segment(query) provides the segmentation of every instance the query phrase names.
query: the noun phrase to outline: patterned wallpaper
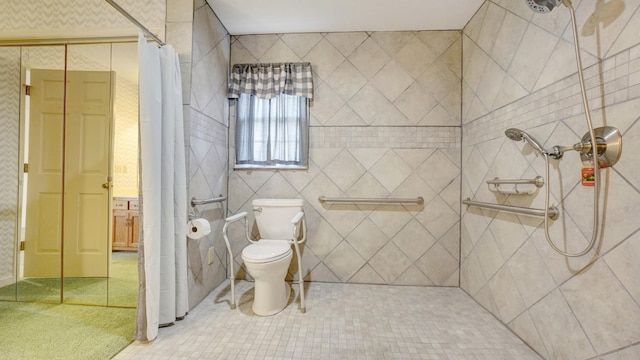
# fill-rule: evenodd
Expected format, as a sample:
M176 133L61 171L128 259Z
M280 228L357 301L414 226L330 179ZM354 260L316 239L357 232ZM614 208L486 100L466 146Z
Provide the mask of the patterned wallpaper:
M310 61L314 72L314 98L311 106L310 165L307 171L232 171L229 180L229 212L251 211L250 202L256 198L301 198L305 200L308 234L302 257L303 273L306 281L458 286L460 182L461 33L457 31L419 31L415 32L382 32L324 33L239 36L233 38L231 50L232 63ZM320 195L335 197L424 197L425 206L328 206L317 202ZM237 226L234 234L237 267L242 263L240 249L244 246L242 230ZM232 119L230 161L233 165L233 123ZM298 276L295 262L290 269L290 278Z
M0 0L0 39L43 38L110 36L136 35L139 30L117 11L103 0L50 0L28 1ZM166 0L120 0L116 2L148 28L155 33L164 33Z
M18 197L18 173L20 106L20 49L11 47L0 48L0 155L0 168L4 170L0 171L0 182L2 186L0 190L0 286L15 281L14 266L14 261L16 238L16 229Z
M546 242L541 219L463 207L461 239L461 287L546 359L640 359L640 264L640 223L636 220L640 209L640 172L635 154L640 150L640 42L640 3L590 0L575 1L589 99L595 126L609 125L619 128L623 135L623 154L618 164L601 172L603 183L600 200L602 226L598 234L600 241L585 257L567 258L554 252ZM493 0L485 3L464 30L462 197L488 202L539 208L544 208L544 189L527 196L500 196L490 192L484 181L494 178L530 178L545 174L544 161L527 145L509 140L503 134L508 127L520 128L530 133L548 147L577 143L587 130L576 71L569 12L564 6L547 15L531 13L523 1ZM585 248L591 238L593 197L592 189L580 185L581 162L574 151L558 161L553 160L549 179L545 179L551 190L551 202L560 204L561 217L550 225L551 236L558 246L572 252Z

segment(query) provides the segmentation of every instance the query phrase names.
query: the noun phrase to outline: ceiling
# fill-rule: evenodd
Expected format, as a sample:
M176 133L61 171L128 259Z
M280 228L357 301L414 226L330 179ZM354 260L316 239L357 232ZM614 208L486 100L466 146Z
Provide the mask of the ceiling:
M231 35L318 32L383 31L422 30L443 30L462 29L485 0L206 0Z

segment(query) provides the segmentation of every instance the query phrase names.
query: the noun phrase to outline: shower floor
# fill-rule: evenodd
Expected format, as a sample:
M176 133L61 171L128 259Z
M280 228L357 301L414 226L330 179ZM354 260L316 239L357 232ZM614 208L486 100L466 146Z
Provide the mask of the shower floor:
M236 285L236 297L239 303L238 308L229 310L230 285L227 280L209 295L181 321L171 327L160 329L157 340L148 344L134 342L113 359L134 359L493 359L541 359L538 355L460 289L455 288L322 283L316 282L306 283L307 312L303 314L298 310L297 285L293 285L291 300L295 289L295 300L280 313L270 317L257 317L252 311L253 283L240 280Z

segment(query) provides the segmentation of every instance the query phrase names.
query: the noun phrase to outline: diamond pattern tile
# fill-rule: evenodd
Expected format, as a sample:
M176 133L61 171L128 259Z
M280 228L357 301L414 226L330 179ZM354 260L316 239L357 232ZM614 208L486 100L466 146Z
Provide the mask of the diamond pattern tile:
M413 78L408 74L399 66L393 61L391 61L384 66L373 79L372 83L391 103L413 83Z
M593 250L583 257L565 257L554 252L546 242L542 220L509 214L463 209L461 243L464 260L461 266L461 285L535 349L546 358L634 358L636 351L630 345L640 341L636 328L629 328L638 314L637 281L632 281L634 242L638 226L626 214L636 213L638 181L632 162L624 154L619 164L601 172L604 184L601 194L602 221L597 244L598 254ZM535 157L528 145L505 140L503 133L506 128L513 127L524 129L549 146L575 142L586 130L575 66L572 35L567 12L556 12L546 15L531 13L524 3L500 0L486 3L464 29L463 143L462 190L477 199L519 206L541 208L544 201L544 188L533 195L507 198L487 193L482 183L486 177L527 177L545 174L544 161ZM625 8L589 0L576 3L583 59L594 123L620 127L630 148L635 148L636 103L640 94L635 88L640 54L637 50L638 39L631 40L630 33L637 33L640 22L633 20L638 4ZM581 164L576 153L568 154L562 160L553 162L549 179L545 179L552 191L552 201L562 208L562 219L551 223L549 231L555 244L571 252L585 249L591 236L592 214L592 190L578 185ZM488 243L489 233L483 231L488 223L495 244ZM597 54L602 60L599 66L592 57ZM504 17L499 28L495 20Z
M405 255L413 262L414 262L424 254L436 241L420 223L414 219L409 222L394 236L392 240Z
M312 63L313 71L319 75L322 79L326 79L344 60L343 55L325 39L323 39L314 47L307 54L302 60Z
M346 237L346 241L361 255L363 259L368 260L384 246L388 242L388 238L370 219L366 219Z
M460 170L444 153L437 151L428 159L417 170L418 175L427 183L429 184L435 192L439 193L447 187L452 180L456 178L460 171Z
M324 171L332 180L337 185L344 191L348 189L364 174L366 170L348 151L345 150L338 154L329 165L324 168ZM344 169L349 169L349 171L345 171Z
M360 267L364 265L366 262L352 246L347 241L342 242L324 259L323 263L342 281L346 281L358 271Z
M369 260L369 264L376 270L386 282L393 283L412 263L398 248L393 242L388 242L384 247Z
M344 101L348 101L352 96L356 94L367 81L363 75L348 61L344 61L326 80L326 82Z
M402 49L395 54L394 59L396 63L414 78L418 78L423 72L429 68L431 64L437 59L437 54L435 54L421 41L417 38L413 37L406 44Z
M460 246L450 244L456 233L450 229L459 224L458 205L453 199L459 198L459 171L449 172L449 166L443 163L440 176L425 180L419 176L423 164L436 153L445 161L455 164L459 154L454 137L440 138L437 132L446 134L455 133L460 120L451 107L460 109L459 90L457 105L449 99L455 91L444 84L430 84L433 96L415 82L419 76L437 63L447 69L460 67L460 51L455 49L455 43L461 38L459 32L424 32L289 34L260 38L234 37L232 57L249 58L261 53L253 62L275 61L271 55L290 56L294 54L303 61L310 61L314 69L315 94L311 107L312 126L310 130L310 166L309 170L231 172L230 193L238 193L238 201L230 199L230 207L240 208L253 198L265 195L280 197L299 197L304 199L310 233L307 246L312 254L310 272L305 278L315 281L359 282L434 285L434 281L413 263L441 239L446 251L455 253ZM320 204L317 199L321 195L333 197L423 197L428 205L437 195L435 188L443 194L434 208L415 206L361 206ZM440 285L450 286L458 283L456 272L436 275ZM357 255L353 268L340 263L353 261L340 258L341 249ZM436 220L429 230L420 222L435 214L452 219ZM368 262L384 248L398 262L390 265L383 255ZM409 132L422 135L411 141L405 135ZM430 123L415 126L431 113ZM430 126L438 126L434 132L426 129ZM437 88L447 92L439 95ZM441 112L431 112L437 106Z
M413 83L401 94L394 100L394 103L403 114L414 124L416 124L438 105L438 101L429 94L417 83Z
M367 33L359 32L344 32L342 33L328 33L325 38L344 56L347 57L365 41L368 37Z
M237 36L236 38L254 58L258 59L262 57L269 49L279 39L277 35L268 34L268 35L242 36Z
M349 61L368 79L372 78L388 62L390 58L379 45L376 44L375 40L368 38L348 57Z
M439 238L445 234L457 221L457 213L448 206L440 197L436 196L433 200L426 205L424 211L418 213L416 217L429 231L434 237Z
M375 32L371 34L371 38L373 38L380 47L385 50L386 53L392 56L398 52L406 43L414 38L414 34L412 32L395 31L391 32Z
M459 268L458 261L447 252L443 247L438 244L435 244L415 263L436 285L443 285L453 272L454 273Z
M388 152L371 168L371 172L390 192L395 190L407 177L411 172L411 168L394 152Z
M307 33L303 34L282 34L281 39L299 58L304 58L309 52L312 49L322 40L322 35L315 33Z

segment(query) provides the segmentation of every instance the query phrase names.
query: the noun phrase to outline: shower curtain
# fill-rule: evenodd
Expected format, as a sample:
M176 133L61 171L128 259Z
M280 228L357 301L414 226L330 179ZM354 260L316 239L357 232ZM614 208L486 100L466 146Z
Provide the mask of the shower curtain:
M139 68L140 177L141 181L140 201L141 227L139 255L139 295L135 339L141 341L149 341L156 338L159 326L172 323L186 315L188 309L186 235L187 211L186 174L181 80L178 56L169 44L160 48L154 43L148 43L141 33L138 40Z

